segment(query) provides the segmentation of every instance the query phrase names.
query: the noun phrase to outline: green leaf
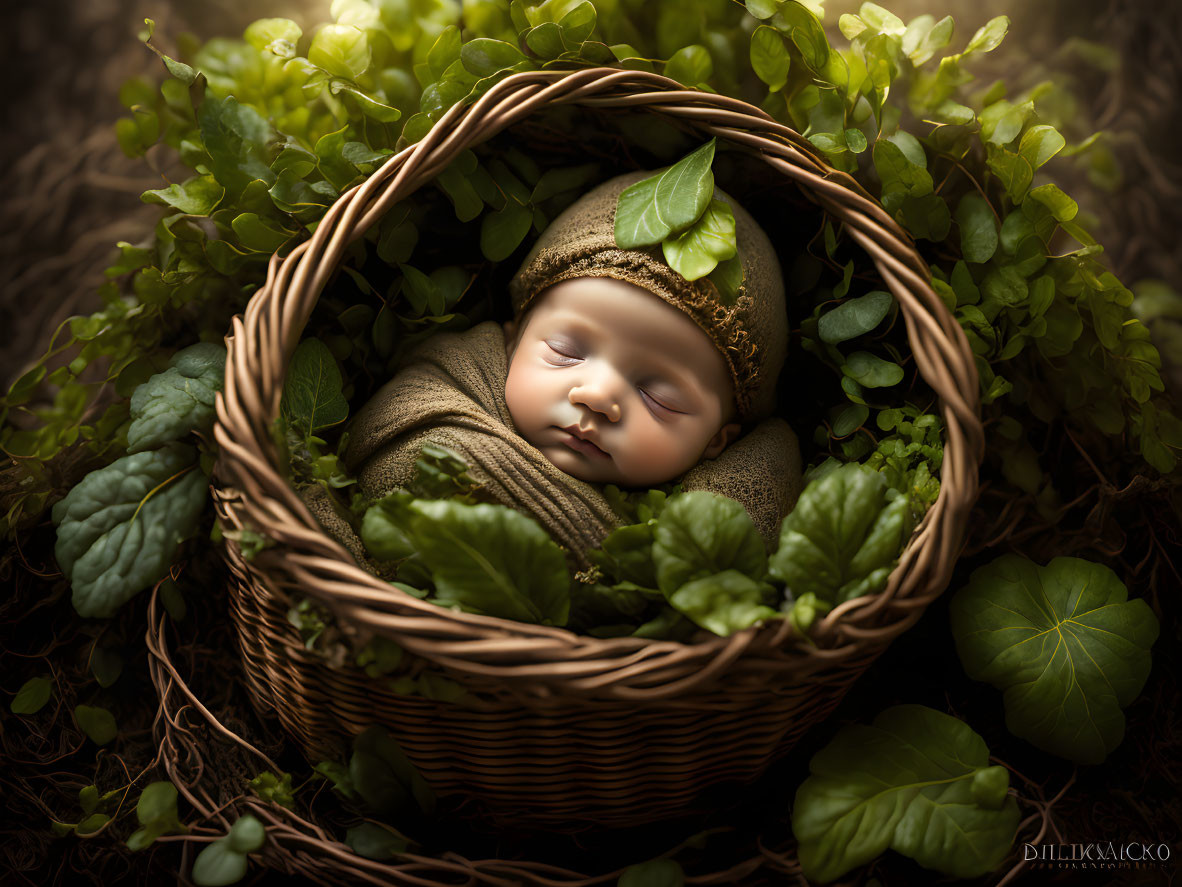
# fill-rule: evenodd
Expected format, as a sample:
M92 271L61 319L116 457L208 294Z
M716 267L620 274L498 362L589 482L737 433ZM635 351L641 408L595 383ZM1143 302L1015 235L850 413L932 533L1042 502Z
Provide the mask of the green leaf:
M236 883L245 876L248 866L247 857L231 848L228 838L222 838L205 846L196 857L192 866L191 879L200 887L221 887Z
M693 87L708 80L713 75L713 61L710 53L704 46L693 44L679 49L672 55L666 64L663 72L666 77L676 80L686 86Z
M246 854L261 849L265 841L266 835L264 826L253 815L245 814L237 819L231 827L227 837L229 847L237 853Z
M100 686L105 688L113 685L122 673L124 663L122 657L118 651L111 649L100 647L96 645L92 650L90 662L90 668Z
M911 532L909 503L905 495L889 496L885 478L873 469L850 462L809 483L792 512L782 522L778 549L769 560L769 574L785 583L795 598L812 591L822 601L838 603L882 590Z
M427 55L427 62L434 80L440 80L450 65L461 58L462 41L459 27L455 25L448 25L439 34Z
M1018 208L1007 215L1002 224L1000 234L1000 243L1003 250L1007 253L1012 255L1016 252L1020 244L1026 239L1035 235L1034 225L1026 214Z
M204 175L191 177L181 184L172 184L167 189L149 190L142 193L141 198L144 203L155 203L172 207L182 213L195 216L207 216L219 205L225 193L225 188L212 176Z
M372 55L365 32L357 27L340 24L326 24L319 29L313 38L307 54L308 61L335 76L354 81L370 67Z
M385 816L431 814L435 808L435 799L432 790L390 734L380 727L373 726L360 733L354 741L354 751L349 764L350 780L367 805L375 811Z
M267 254L273 253L294 236L294 232L283 229L270 224L254 213L241 213L232 220L231 226L238 238L239 244L246 249Z
M996 48L1002 41L1007 33L1010 22L1009 18L1003 15L993 18L977 31L964 50L964 54L979 52L989 52Z
M315 338L302 340L294 353L286 378L281 403L281 412L301 434L307 434L342 423L348 417L348 404L342 393L342 377L335 358L323 342Z
M1128 601L1126 587L1108 567L1076 558L1057 557L1044 567L1014 555L1004 555L972 573L969 584L954 596L950 609L957 650L969 676L1003 689L1008 730L1040 748L1079 763L1099 764L1123 739L1125 720L1122 710L1139 695L1150 671L1150 648L1160 631L1157 619L1143 599Z
M208 436L215 417L214 404L217 392L222 390L226 352L223 345L201 342L179 351L171 358L168 369L154 375L136 388L131 398L130 411L131 424L127 430L128 453L136 453L155 448L171 441L180 439L197 430Z
M80 615L93 618L109 618L124 602L165 575L181 542L193 533L208 497L206 477L196 468L196 450L175 441L159 449L129 455L90 473L53 507L52 518L58 529L55 557L73 587L73 604Z
M998 231L997 224L993 211L985 199L976 193L970 193L962 197L957 206L955 219L960 230L961 249L966 261L981 263L987 262L994 254L998 245Z
M691 227L662 241L664 257L669 266L690 281L696 280L712 272L720 262L734 258L737 253L734 216L729 204L717 199L711 201L702 215Z
M577 166L549 169L542 174L535 185L529 199L530 205L536 205L552 197L573 190L581 189L594 178L600 168L598 163L589 163Z
M48 677L38 676L28 680L20 688L10 704L10 710L15 714L28 715L36 713L47 703L51 695L53 685Z
M796 2L781 3L771 22L788 36L796 46L806 64L815 72L823 72L830 57L830 47L824 31L817 17L803 4Z
M920 705L900 705L884 710L870 726L846 725L810 762L810 775L796 792L792 821L801 867L809 881L828 882L892 849L911 858L924 867L959 878L977 878L999 867L1012 845L1020 816L1015 799L1005 796L1009 778L1004 768L989 765L989 752L980 736L958 719Z
M902 40L902 50L917 68L933 58L936 52L947 46L951 39L954 29L954 21L951 16L947 16L930 25L933 16L920 16L909 24Z
M1020 203L1031 183L1033 175L1033 170L1030 163L1025 157L1011 153L990 143L987 147L987 166L999 179L1013 203Z
M563 40L562 30L556 22L545 22L528 30L525 36L525 41L530 50L541 59L556 59L569 49Z
M864 404L849 403L840 406L829 412L830 420L832 427L832 436L837 439L844 438L858 430L866 421L869 416L869 408Z
M75 827L75 833L81 836L91 834L97 831L111 819L110 815L103 813L93 813L87 817Z
M903 199L901 206L902 223L915 237L928 239L937 242L942 242L947 236L951 226L951 215L946 201L934 192L918 197L907 197Z
M1019 154L1025 158L1036 171L1065 147L1065 139L1054 127L1047 125L1037 125L1032 127L1023 134L1019 148Z
M744 275L742 260L742 256L736 252L735 256L730 259L721 261L707 277L713 283L718 291L721 303L728 306L734 305L736 300L740 293Z
M762 621L780 615L776 610L763 604L775 593L774 587L766 583L758 582L741 572L733 569L687 582L669 596L670 604L698 625L720 636L727 636Z
M841 367L843 374L853 379L863 386L869 388L892 387L904 379L904 370L896 363L884 360L866 351L858 351L850 355Z
M245 29L244 36L245 41L260 51L268 51L281 58L293 58L296 51L296 46L302 35L302 30L295 22L284 18L265 18L254 21Z
M675 860L660 858L629 866L620 877L616 887L684 887L685 879L682 867ZM749 10L757 0L748 0Z
M714 188L714 179L711 167L714 158L716 139L712 139L661 173L657 180L653 199L658 217L669 229L670 233L676 233L696 223L711 204Z
M74 714L79 727L97 745L105 745L109 743L119 734L114 717L109 711L103 708L80 705L75 707Z
M595 27L597 20L597 15L594 5L588 0L576 3L565 12L557 22L562 30L565 41L571 45L578 46L589 39Z
M483 37L479 37L464 43L459 57L465 69L478 77L485 77L525 60L523 53L514 45L504 41Z
M750 48L750 62L755 73L769 88L771 92L777 92L785 86L790 68L790 55L780 33L774 28L764 25L759 25L752 34Z
M767 556L762 540L745 508L735 500L705 491L693 491L672 496L658 519L654 537L653 556L660 590L668 597L688 583L734 569L754 580L762 581L766 572Z
M406 838L389 828L375 823L366 822L346 830L346 844L357 854L366 858L381 861L392 859L407 850L408 842Z
M535 520L510 508L486 503L471 505L454 500L421 500L397 491L370 508L362 527L363 540L384 543L387 554L399 554L404 543L399 533L409 542L434 580L437 601L460 605L467 610L532 623L564 625L569 611L569 576L561 550Z
M1055 219L1061 222L1066 222L1074 219L1078 211L1078 204L1054 184L1045 184L1030 190L1029 197L1050 209Z
M503 261L515 252L531 229L533 218L532 210L528 207L509 201L504 209L487 214L482 221L480 239L482 254L489 260L495 262Z
M618 248L628 249L662 242L670 233L673 228L659 216L655 201L656 188L661 176L654 176L636 183L624 189L619 196L614 218L614 238Z
M892 296L886 291L873 291L862 296L848 300L818 318L818 336L824 343L837 344L870 332L876 328L887 315L893 302Z

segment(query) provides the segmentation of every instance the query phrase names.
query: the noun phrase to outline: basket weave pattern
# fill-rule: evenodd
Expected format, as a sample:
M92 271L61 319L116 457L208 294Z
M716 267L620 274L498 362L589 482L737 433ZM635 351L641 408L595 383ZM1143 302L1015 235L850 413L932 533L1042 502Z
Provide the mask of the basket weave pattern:
M905 231L852 178L827 166L805 139L746 102L689 89L659 75L609 68L519 73L500 81L473 105L453 107L420 143L409 146L332 204L310 240L270 263L267 280L228 335L225 389L217 399L215 505L223 527L255 529L277 542L247 563L230 543L224 553L232 574L232 608L250 691L261 709L272 711L312 759L341 755L349 737L375 722L387 726L438 793L461 792L485 802L493 816L554 827L581 820L617 826L681 813L704 786L724 780L751 780L833 709L849 686L946 586L964 535L983 449L976 368L964 333L930 285L930 273ZM475 146L544 107L562 104L615 108L643 108L695 133L745 147L798 187L867 251L901 308L918 370L939 398L946 433L940 496L918 527L882 594L842 603L815 624L806 644L784 620L697 644L627 638L599 639L555 628L449 611L402 593L359 567L342 546L325 533L280 472L271 432L290 359L318 298L347 248L396 204L440 174L461 150ZM353 632L392 639L421 667L443 675L469 689L475 701L459 705L394 695L352 666L335 667L306 651L286 616L292 595L313 597Z

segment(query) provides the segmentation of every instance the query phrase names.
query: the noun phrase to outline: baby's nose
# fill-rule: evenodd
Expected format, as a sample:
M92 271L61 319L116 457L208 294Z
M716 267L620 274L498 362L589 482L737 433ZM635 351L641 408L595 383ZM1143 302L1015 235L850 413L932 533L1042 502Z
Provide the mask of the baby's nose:
M569 399L572 404L585 406L592 410L605 416L609 421L614 423L620 421L621 411L618 400L610 385L599 381L595 381L571 388Z

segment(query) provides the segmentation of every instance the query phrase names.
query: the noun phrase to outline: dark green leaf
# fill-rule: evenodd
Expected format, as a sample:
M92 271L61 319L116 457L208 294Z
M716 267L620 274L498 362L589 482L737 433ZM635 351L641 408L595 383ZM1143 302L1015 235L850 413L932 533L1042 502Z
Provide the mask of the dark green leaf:
M261 849L265 841L266 835L264 826L253 815L245 814L237 819L231 827L226 839L231 850L241 854L246 854Z
M958 202L956 213L956 221L959 227L962 252L966 261L981 263L987 262L994 254L998 245L998 234L997 223L992 209L983 197L976 193L968 193Z
M958 652L971 679L986 681L1005 691L1006 723L1011 732L1043 749L1080 763L1099 764L1123 739L1125 720L1122 710L1139 695L1151 668L1149 649L1160 632L1157 618L1143 600L1127 600L1127 589L1108 567L1076 558L1058 557L1044 567L1014 555L1005 555L974 571L968 586L956 594L951 605L952 626Z
M1045 184L1032 189L1029 193L1029 197L1050 209L1055 219L1064 222L1074 219L1078 211L1078 204L1054 184Z
M1019 152L1030 164L1035 171L1065 147L1065 139L1054 127L1047 125L1037 125L1032 127L1023 134L1020 144Z
M375 811L384 815L413 815L420 811L429 815L434 812L435 800L432 790L390 734L384 729L375 726L367 729L356 737L349 769L351 782L366 803Z
M287 373L280 410L303 435L344 422L348 415L348 404L342 393L342 377L335 359L325 344L317 339L304 339L296 349Z
M713 73L713 61L709 51L703 46L695 44L680 48L671 56L664 69L664 75L678 81L684 85L692 87L709 80Z
M491 261L498 262L506 259L515 252L530 230L533 219L533 214L529 207L510 202L501 210L487 214L482 221L480 238L482 254Z
M884 360L866 351L859 351L851 354L841 368L843 373L865 387L871 388L888 387L898 384L904 378L904 371L898 364Z
M762 581L766 572L767 555L762 541L746 509L735 500L705 491L693 491L671 497L659 518L655 531L653 553L659 587L668 597L689 582L735 569L753 580Z
M73 586L73 604L81 616L107 619L129 598L164 576L181 541L193 533L208 496L206 476L195 469L196 451L175 441L157 449L126 456L105 467L91 472L53 507L53 521L58 527L55 557Z
M460 58L466 70L479 77L485 77L526 59L517 47L507 42L483 37L478 37L464 44L461 50Z
M795 597L811 591L822 601L837 603L881 591L911 532L908 499L902 495L890 496L882 474L859 464L847 464L808 484L793 511L783 520L778 548L769 561L769 574L784 582Z
M792 824L802 868L809 881L828 882L892 849L913 859L921 865L958 878L978 878L999 866L1011 847L1020 816L1015 799L1007 797L1008 775L1003 767L990 765L989 753L982 739L963 722L921 705L899 705L883 711L870 727L856 724L843 727L831 742L810 760L810 775L796 792Z
M79 727L92 741L101 746L109 743L119 734L113 715L105 708L80 705L74 709L74 715Z
M222 838L205 846L198 854L194 861L191 873L192 880L200 887L224 887L238 882L245 876L248 867L247 858L244 854L236 852L230 845L228 838Z
M10 704L10 710L15 714L27 715L37 713L48 701L52 691L52 681L47 677L38 676L28 680L20 688Z
M887 315L893 302L891 295L884 291L873 291L862 296L848 300L820 317L818 321L818 334L821 340L829 344L835 344L854 338L874 330Z
M441 79L449 66L461 58L461 40L460 29L455 25L448 25L439 34L427 55L427 62L435 81Z
M407 850L408 842L406 838L389 828L373 823L367 822L346 830L346 843L357 854L366 858L381 861L392 859Z
M181 439L194 431L209 434L214 418L214 402L218 391L222 390L226 352L225 347L216 343L201 342L181 350L172 357L166 370L151 376L147 381L136 388L131 398L129 413L131 423L127 431L128 453L136 453L156 448L170 441Z
M122 657L118 651L111 649L100 647L96 645L91 652L90 668L100 686L105 688L114 684L122 672L124 663Z

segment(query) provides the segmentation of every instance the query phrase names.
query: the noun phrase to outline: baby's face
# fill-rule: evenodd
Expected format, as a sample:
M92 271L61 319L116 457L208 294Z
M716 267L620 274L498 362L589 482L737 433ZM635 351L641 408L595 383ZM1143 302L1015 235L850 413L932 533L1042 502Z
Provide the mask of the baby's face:
M565 473L586 481L649 488L673 480L703 459L716 457L739 434L740 425L730 422L734 412L732 387L723 357L693 319L642 288L611 278L576 278L548 287L518 326L505 324L509 369L506 387L507 406L519 433Z

